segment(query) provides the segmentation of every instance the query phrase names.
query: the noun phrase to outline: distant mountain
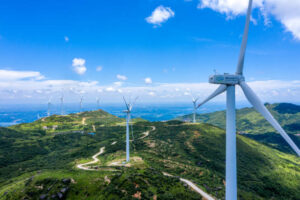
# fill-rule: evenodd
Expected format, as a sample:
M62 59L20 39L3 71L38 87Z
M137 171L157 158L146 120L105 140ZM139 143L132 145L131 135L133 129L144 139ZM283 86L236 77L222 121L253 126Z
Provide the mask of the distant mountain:
M243 134L268 145L287 152L291 152L290 148L287 146L286 142L282 139L280 135L276 135L273 133L277 133L269 123L257 112L252 108L243 108L237 110L237 130L239 134ZM298 105L287 103L277 103L275 104L266 104L267 109L271 112L274 117L280 124L287 133L291 135L292 139L295 141L298 146L300 146L300 106ZM205 114L198 114L196 118L198 122L202 122L212 124L221 128L226 129L226 111L219 111ZM187 121L192 119L192 114L176 118L180 120Z
M57 199L61 198L73 200L80 199L190 199L203 199L200 195L191 190L188 186L178 180L180 176L193 182L204 191L218 199L224 199L225 189L225 130L209 124L187 124L176 120L167 122L153 122L141 121L134 123L133 128L134 140L131 141L131 156L135 158L128 167L115 166L111 164L125 159L125 124L113 123L104 126L101 121L91 122L84 133L71 131L60 134L49 134L44 130L35 129L37 121L17 128L0 128L0 199ZM300 161L298 157L275 150L239 134L237 138L238 166L238 193L239 199L297 199L300 195L299 185L300 175ZM89 162L101 147L105 147L105 152L97 157L101 161L91 166L98 171L86 171L76 168L76 164ZM164 172L170 174L175 177L163 176ZM96 131L94 135L88 134L93 131L93 125Z
M79 113L75 113L67 115L50 115L52 116L42 118L31 123L25 123L16 125L9 127L10 129L26 131L27 130L43 130L48 133L60 133L66 131L83 131L94 130L92 126L109 126L119 124L125 124L125 118L120 118L116 116L99 109L95 111L88 111ZM146 121L140 118L135 118L131 120L134 122L141 121Z
M300 134L300 106L298 105L286 103L279 103L277 104L266 104L267 109L270 111L275 118L286 131L290 134ZM237 122L237 131L242 133L261 134L269 133L275 131L269 123L257 112L252 108L243 108L241 109L237 109L237 116L236 114ZM226 128L226 111L218 111L212 113L202 114L198 114L196 117L197 121L212 124L224 129ZM183 120L192 120L192 114L183 116L176 119Z

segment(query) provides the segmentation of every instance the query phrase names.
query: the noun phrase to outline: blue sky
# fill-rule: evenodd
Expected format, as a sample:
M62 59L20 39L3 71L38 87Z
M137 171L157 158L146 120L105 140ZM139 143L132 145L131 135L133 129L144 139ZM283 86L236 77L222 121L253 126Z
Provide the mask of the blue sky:
M86 101L94 101L95 96L101 96L105 102L114 101L122 95L128 96L143 95L145 101L189 101L188 93L205 98L215 87L207 84L208 76L216 69L219 73L235 71L245 20L245 11L248 1L226 0L222 4L217 0L203 0L197 1L171 0L89 1L29 1L3 0L0 4L0 73L0 100L5 103L16 102L46 101L50 97L57 100L63 92L69 102L77 100L78 96L85 96ZM300 56L300 14L293 14L295 9L300 8L299 2L293 0L286 4L284 0L255 0L245 64L246 78L264 101L286 101L299 102L300 96Z

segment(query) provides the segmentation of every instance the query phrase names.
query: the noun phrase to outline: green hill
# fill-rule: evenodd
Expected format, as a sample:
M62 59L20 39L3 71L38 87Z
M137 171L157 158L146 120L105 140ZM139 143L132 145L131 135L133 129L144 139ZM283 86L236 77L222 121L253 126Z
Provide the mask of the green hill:
M0 156L0 199L32 199L49 198L58 199L60 193L66 199L203 199L200 195L189 189L186 185L179 181L178 176L192 181L206 192L219 199L224 199L225 159L225 133L223 129L207 124L186 124L179 121L161 122L152 123L143 121L138 121L133 126L135 140L131 142L131 155L133 159L130 167L115 166L111 163L120 162L125 159L125 129L124 124L112 124L108 126L97 125L95 135L73 132L66 134L47 134L34 128L30 131L30 123L25 126L25 135L22 131L22 127L10 129L0 128ZM239 199L297 199L300 195L299 185L300 181L300 159L294 156L272 149L246 137L239 135L237 139L238 159L238 191ZM89 162L92 156L99 151L100 147L105 147L105 152L97 157L101 160L91 167L97 171L85 171L77 168L76 164ZM167 177L162 173L170 173L175 177ZM149 135L145 135L145 131L149 131Z
M96 111L88 111L79 113L75 113L67 115L53 115L49 117L45 117L35 121L31 123L25 123L16 125L9 127L10 129L19 130L23 132L29 131L30 132L34 130L40 132L59 134L67 132L84 131L94 131L96 127L105 126L121 125L125 123L125 119L115 116L104 111L100 109ZM141 121L146 121L140 118L135 118L131 120L134 122Z
M237 109L236 117L237 119L237 131L244 133L259 134L263 134L273 132L275 131L269 123L257 112L252 108L243 108L241 109ZM292 104L284 103L278 104L266 104L267 109L269 110L274 117L289 134L300 134L300 106ZM218 111L212 113L202 114L198 114L196 117L197 121L212 124L225 129L226 121L226 111ZM187 115L177 118L181 120L186 119L192 119L192 115Z
M240 109L237 109L237 130L239 133L261 142L270 146L276 148L285 152L293 152L290 148L286 143L270 124L257 112L252 108L244 108ZM267 109L271 112L274 117L295 142L300 147L300 137L295 135L300 135L300 106L298 105L286 103L281 103L277 104L266 104ZM226 119L226 111L219 111L211 113L203 114L198 114L196 117L197 121L212 124L221 128L225 129ZM188 120L192 119L192 115L186 115L178 118L180 120Z

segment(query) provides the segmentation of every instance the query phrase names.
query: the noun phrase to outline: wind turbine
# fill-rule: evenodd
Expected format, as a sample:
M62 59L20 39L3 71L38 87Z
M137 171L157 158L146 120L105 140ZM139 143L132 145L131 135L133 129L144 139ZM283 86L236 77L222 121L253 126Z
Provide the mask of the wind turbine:
M193 106L194 110L193 108L193 123L196 123L196 112L198 108L197 106L197 102L199 98L196 98L196 100L193 96L192 98Z
M51 100L51 96L48 100L48 104L47 115L49 118L50 114Z
M83 100L83 96L81 96L80 99L80 112L82 112L82 108Z
M226 200L237 200L237 180L236 157L236 124L235 101L235 86L238 85L241 87L248 101L252 104L256 111L260 113L281 135L296 153L300 157L300 150L278 123L257 96L254 92L248 85L245 81L243 74L244 61L246 48L248 37L250 19L252 7L252 0L249 0L245 27L238 62L237 69L235 74L230 74L226 73L222 75L215 74L209 77L209 82L215 84L220 84L220 86L207 98L201 103L197 106L199 107L213 98L222 93L226 91L227 110L226 113Z
M131 111L134 104L138 97L136 97L133 103L127 103L127 102L124 96L123 95L123 99L126 106L126 110L124 111L126 114L126 162L129 162L130 160L130 154L129 150L130 152L129 145L129 126L131 115Z
M63 93L60 99L61 103L61 115L65 114L64 113L63 108L64 100L64 96Z
M99 109L100 105L100 98L98 96L96 100L97 102L97 111Z

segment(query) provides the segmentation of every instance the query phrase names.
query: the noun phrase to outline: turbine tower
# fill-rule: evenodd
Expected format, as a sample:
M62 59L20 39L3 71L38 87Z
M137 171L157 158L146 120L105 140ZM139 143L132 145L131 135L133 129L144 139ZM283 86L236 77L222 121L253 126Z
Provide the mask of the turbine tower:
M61 103L61 115L65 114L64 113L63 108L64 100L64 96L63 93L60 99Z
M213 84L220 84L220 86L207 98L201 103L197 106L199 107L213 98L222 93L226 91L226 102L227 106L226 117L226 200L237 200L237 180L236 157L236 122L235 99L235 86L238 85L241 87L248 101L252 104L256 111L260 113L281 135L296 153L300 157L300 150L278 123L257 96L254 92L248 85L245 81L243 74L244 61L246 48L248 37L250 19L252 7L252 0L249 0L245 27L238 62L237 69L235 74L230 74L226 73L222 75L215 74L209 77L209 82Z
M129 130L130 132L129 126L131 115L131 111L134 104L138 97L136 97L135 101L132 103L127 103L127 102L124 96L123 95L123 99L126 106L126 110L124 111L126 114L126 162L129 162L130 160L130 156L129 139Z
M48 100L48 104L47 115L49 117L51 113L50 114L51 101L51 96Z
M193 123L196 123L196 112L198 108L197 106L197 102L199 98L196 98L196 100L193 96L192 98L193 106Z
M80 112L82 112L82 108L83 100L83 96L81 96L80 99Z
M100 105L100 98L98 96L96 100L97 102L97 111L99 109Z

